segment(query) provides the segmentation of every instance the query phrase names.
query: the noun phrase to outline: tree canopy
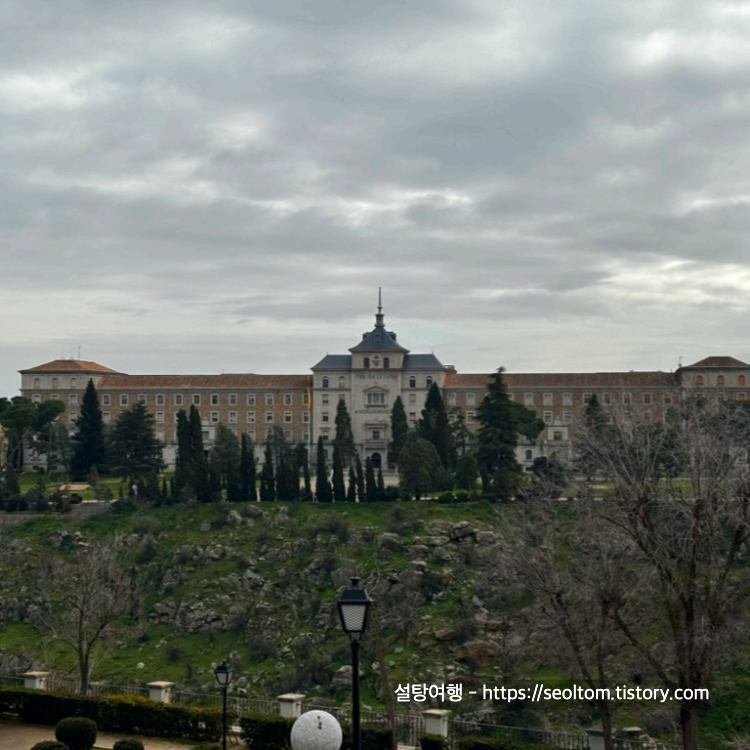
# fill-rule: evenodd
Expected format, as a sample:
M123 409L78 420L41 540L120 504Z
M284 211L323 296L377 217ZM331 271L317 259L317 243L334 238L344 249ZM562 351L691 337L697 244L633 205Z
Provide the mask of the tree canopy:
M75 481L82 481L86 479L92 467L97 467L100 472L106 468L106 455L104 423L97 393L93 379L89 379L82 400L80 415L76 421L77 430L72 439L73 449L71 459L71 479Z

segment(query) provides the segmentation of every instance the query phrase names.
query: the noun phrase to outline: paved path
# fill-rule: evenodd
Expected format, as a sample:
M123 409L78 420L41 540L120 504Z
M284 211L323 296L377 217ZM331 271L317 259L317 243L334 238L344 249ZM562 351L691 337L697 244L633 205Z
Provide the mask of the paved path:
M5 719L0 719L0 750L31 750L34 744L43 740L55 740L53 727L35 725L21 724L16 721ZM143 742L145 750L184 750L200 743L188 741L171 741L155 738L138 737ZM99 732L97 737L96 748L112 748L114 743L123 736ZM240 741L233 737L230 746L237 747Z

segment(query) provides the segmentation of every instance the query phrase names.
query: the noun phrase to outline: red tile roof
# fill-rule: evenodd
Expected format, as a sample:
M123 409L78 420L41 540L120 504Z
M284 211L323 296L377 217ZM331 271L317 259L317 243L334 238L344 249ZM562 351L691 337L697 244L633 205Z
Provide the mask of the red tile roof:
M504 373L504 381L509 389L532 388L576 388L592 390L600 388L672 388L676 386L675 374L660 371L650 372L632 372L593 373L536 373L528 374ZM473 374L447 373L444 388L485 388L491 381L491 376L484 374Z
M98 385L98 390L113 390L184 389L226 389L230 388L243 389L306 389L312 386L312 375L277 375L243 374L193 375L136 375L114 374L105 376Z
M118 371L112 369L101 365L95 362L70 359L57 359L32 368L19 371L22 374L37 372L44 373L80 372L85 373L117 373Z
M733 368L738 367L745 368L750 367L748 364L730 356L710 356L699 361L691 365L686 366L681 369L692 368L703 368L707 367L728 368Z

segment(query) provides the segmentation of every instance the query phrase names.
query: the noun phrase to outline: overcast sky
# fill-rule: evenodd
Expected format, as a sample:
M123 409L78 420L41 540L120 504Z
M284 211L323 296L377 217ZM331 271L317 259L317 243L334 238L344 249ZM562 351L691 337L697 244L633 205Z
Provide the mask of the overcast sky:
M14 395L21 384L16 370L76 355L129 373L304 373L327 352L345 353L373 323L378 286L382 286L386 323L413 352L430 352L462 372L491 371L503 364L511 372L672 369L714 353L750 360L750 2L564 0L259 0L202 2L153 0L8 0L0 5L0 232L0 395Z

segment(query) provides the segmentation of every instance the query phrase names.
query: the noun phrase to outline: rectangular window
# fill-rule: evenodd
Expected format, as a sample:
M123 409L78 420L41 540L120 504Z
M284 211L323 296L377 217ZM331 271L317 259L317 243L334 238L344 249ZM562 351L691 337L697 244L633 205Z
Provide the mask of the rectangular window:
M211 394L211 404L212 406L216 406L220 404L220 398L219 394L215 393Z
M111 404L111 398L110 394L103 394L102 397L102 405L105 406L110 406Z
M303 431L302 439L305 444L309 443L310 439L310 433L309 431L305 431L304 433Z
M41 403L41 394L33 394L33 402L34 404L38 404Z
M192 397L192 404L196 406L200 406L201 404L201 394L193 394Z
M287 441L291 441L292 437L292 431L290 430L284 430L284 437Z
M380 441L381 437L381 433L379 429L373 429L372 432L371 436L373 441Z
M238 397L236 393L230 393L228 399L229 397L229 405L232 406L237 406L238 404Z
M163 443L165 442L165 432L162 430L157 430L156 433L156 439Z
M174 412L174 421L176 424L179 420L179 412Z
M77 394L70 394L69 397L69 405L77 405L78 401L78 397Z
M737 393L737 401L740 402L745 402L747 399L747 394L744 392L739 392L741 393Z
M563 438L563 433L560 431L554 431L553 434L553 440L556 441L561 441Z
M247 396L247 406L255 406L256 404L256 398L254 393L248 393Z
M587 405L589 401L590 401L592 397L592 393L584 393L582 397L584 406L585 405Z
M452 392L447 394L447 401L449 406L455 406L456 404L456 392Z
M475 412L473 411L468 411L467 414L467 420L466 418L467 423L474 423L475 419Z
M155 421L158 422L164 422L164 412L162 411L157 411L155 414Z
M274 394L268 392L265 396L265 405L268 406L273 406L274 404Z
M448 415L448 419L449 423L453 424L455 423L457 419L457 415L453 412L449 412Z
M553 394L551 393L544 393L543 396L543 405L548 406L554 405L553 404Z
M59 394L52 394L50 398L53 400L59 400L60 398Z
M322 404L325 405L329 404L329 396L327 393L323 393L321 399L322 397Z
M128 394L120 394L120 405L123 406L128 406L129 398L128 399Z
M476 401L475 393L467 393L466 396L466 404L471 406L475 405Z
M643 396L643 401L644 405L650 405L652 402L652 397L651 393L644 393Z
M524 404L527 406L533 406L534 402L534 394L532 393L525 393L524 396Z
M543 418L544 422L547 424L552 424L553 420L553 412L551 411L544 411Z
M178 406L182 406L183 404L183 395L178 393L174 395L174 405Z
M327 412L323 412L322 415L322 422L324 423L328 423L329 421L329 413Z
M631 403L631 394L629 393L624 393L623 396L623 404L626 405L630 405Z
M246 415L246 420L248 424L254 424L256 420L255 417L255 412L253 411L248 411Z
M572 393L563 393L563 405L566 406L572 406L573 404L573 398Z
M309 423L310 421L310 412L305 410L302 414L302 419L303 423Z
M265 413L265 422L268 423L273 423L274 421L274 416L273 412L269 411Z
M603 394L602 403L605 405L609 405L612 403L611 394L609 393L605 393Z
M291 411L285 411L284 414L284 422L287 423L292 423L293 420Z
M571 412L567 411L563 413L563 423L566 424L571 424L572 422L572 416Z
M414 393L409 393L409 404L412 405L416 405L416 394ZM455 394L451 394L454 396L454 403L455 401Z
M663 403L666 405L671 405L672 403L672 398L671 394L665 394L663 398Z
M345 402L346 400L346 395L342 393L340 394L339 395L339 399L338 397L339 402Z
M138 397L138 403L144 405L147 403L147 398L146 394L139 394Z
M366 401L367 405L386 405L386 392L375 392L368 392Z
M304 392L302 396L302 404L306 407L309 403L308 392Z
M68 418L69 416L69 422L74 422L77 418L77 411L72 409L69 413Z
M228 420L230 424L236 424L238 421L238 415L236 411L230 411L228 416L229 418Z
M159 406L164 406L165 404L165 395L163 394L156 394L156 405Z
M211 411L211 421L214 425L215 424L219 422L219 412L215 411Z
M253 430L247 430L246 434L247 434L250 439L250 440L255 441L256 435L254 428Z
M106 411L102 413L102 419L104 424L110 424L111 420L111 413L108 411Z
M293 394L289 393L285 393L284 396L284 404L285 406L289 406L293 405Z
M414 412L409 412L409 418L410 422L415 423L416 421L416 413Z

